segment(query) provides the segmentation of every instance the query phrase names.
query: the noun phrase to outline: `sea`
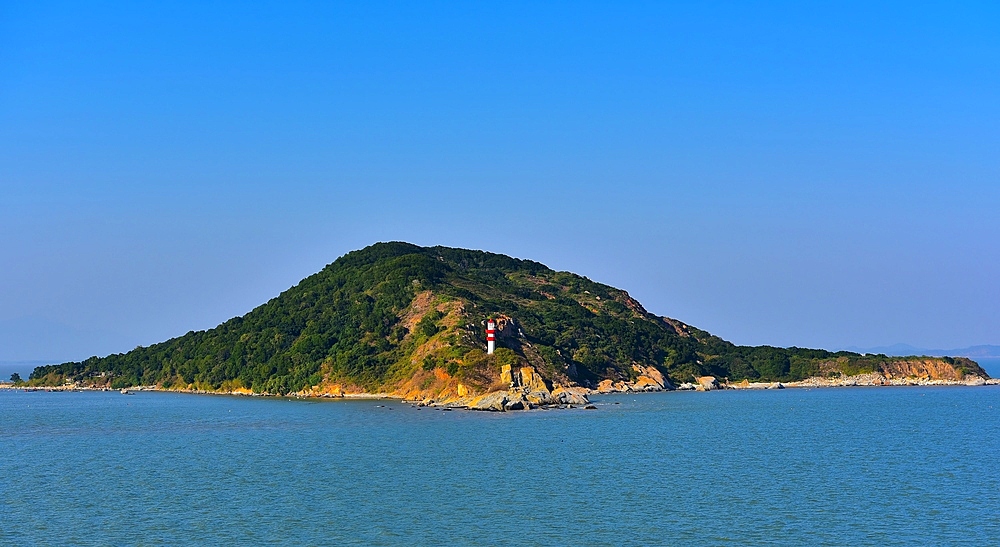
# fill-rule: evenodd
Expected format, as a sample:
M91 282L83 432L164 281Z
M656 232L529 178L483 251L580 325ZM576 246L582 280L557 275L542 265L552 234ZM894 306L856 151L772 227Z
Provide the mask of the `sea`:
M789 389L756 391L674 392L593 397L597 410L566 409L495 413L419 408L393 400L307 400L143 392L28 392L0 389L0 545L693 545L991 545L1000 539L1000 386Z

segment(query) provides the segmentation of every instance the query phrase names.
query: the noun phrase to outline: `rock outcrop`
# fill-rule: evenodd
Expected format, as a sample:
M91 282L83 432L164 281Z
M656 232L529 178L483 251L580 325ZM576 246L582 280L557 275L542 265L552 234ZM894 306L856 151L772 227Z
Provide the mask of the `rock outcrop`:
M709 391L715 389L719 389L720 385L717 379L713 376L704 376L697 378L697 383L694 388L699 391Z
M605 379L599 382L595 390L600 393L618 393L641 392L672 390L675 388L660 370L653 366L645 366L633 363L632 368L637 375L635 381Z
M506 406L509 401L508 392L504 391L496 391L472 399L468 404L466 408L473 410L494 411L502 412L507 410Z
M639 375L631 387L632 390L639 391L660 391L673 388L669 381L659 370L652 366L642 366L634 363L633 368Z
M961 367L962 360L958 360L959 366L937 359L900 359L884 364L880 367L882 375L889 379L896 378L920 378L928 380L942 380L961 381L965 379L965 374Z
M501 380L509 379L509 389L493 391L476 397L451 399L438 402L423 402L431 406L440 406L457 407L483 411L499 411L499 412L559 406L584 406L590 403L587 395L590 390L580 387L558 387L553 390L548 382L531 366L522 367L514 374L510 366L504 366L501 372Z
M552 392L552 396L558 404L571 405L585 405L589 403L587 388L573 387L566 388L561 387L556 389Z
M505 385L512 386L514 381L512 371L511 365L504 365L501 367L500 378L500 382Z

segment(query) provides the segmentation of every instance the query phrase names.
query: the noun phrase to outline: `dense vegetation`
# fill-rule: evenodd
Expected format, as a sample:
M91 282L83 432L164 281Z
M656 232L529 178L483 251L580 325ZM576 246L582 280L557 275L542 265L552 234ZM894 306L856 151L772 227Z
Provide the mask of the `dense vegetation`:
M554 271L539 263L485 252L441 247L422 248L409 243L381 243L347 254L255 310L206 331L192 332L165 342L106 357L36 368L29 379L35 383L105 379L114 387L154 384L205 389L249 388L257 392L287 393L333 380L372 390L386 388L418 372L440 368L453 376L520 361L531 362L546 376L587 385L606 379L632 379L636 374L632 364L655 365L677 384L701 375L757 380L795 380L820 373L836 362L840 371L873 371L885 357L793 348L739 347L688 325L648 313L625 292L571 273ZM482 322L493 315L513 318L520 332L496 356L486 357ZM431 301L432 308L406 327L418 297Z

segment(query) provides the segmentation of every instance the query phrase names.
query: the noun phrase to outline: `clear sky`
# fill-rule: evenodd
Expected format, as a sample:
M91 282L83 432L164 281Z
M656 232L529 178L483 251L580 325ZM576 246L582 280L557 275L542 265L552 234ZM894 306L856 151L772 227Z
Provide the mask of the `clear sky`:
M1000 7L996 2L648 2L562 3L342 2L0 2L0 360L75 360L154 343L243 314L345 253L383 239L476 248L529 258L628 290L653 312L681 319L737 343L832 348L900 343L942 348L1000 342Z

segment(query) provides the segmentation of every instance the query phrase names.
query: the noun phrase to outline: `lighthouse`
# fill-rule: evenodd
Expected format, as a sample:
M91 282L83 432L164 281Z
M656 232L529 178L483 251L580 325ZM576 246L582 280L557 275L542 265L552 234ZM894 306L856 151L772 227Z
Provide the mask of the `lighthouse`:
M492 318L488 319L486 332L487 334L487 354L493 354L495 349L495 323Z

